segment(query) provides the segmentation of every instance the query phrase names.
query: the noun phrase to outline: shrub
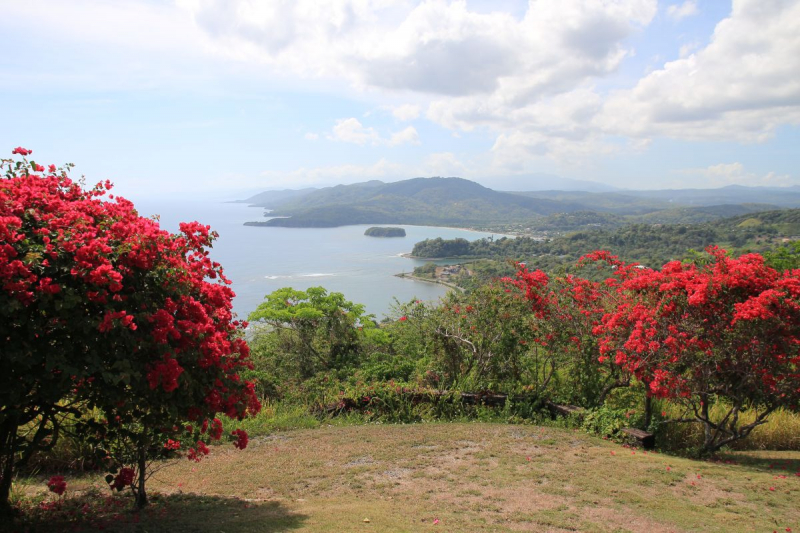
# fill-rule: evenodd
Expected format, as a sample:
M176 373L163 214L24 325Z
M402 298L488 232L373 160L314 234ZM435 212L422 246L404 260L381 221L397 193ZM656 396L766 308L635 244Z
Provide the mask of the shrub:
M748 254L736 259L728 257L723 250L711 246L708 259L700 264L671 262L660 270L640 269L617 263L619 306L603 317L602 325L597 328L602 360L611 361L643 382L652 396L671 399L684 406L684 415L677 422L698 423L703 427L703 452L710 453L747 436L779 408L796 409L800 393L800 270L779 272L766 265L760 255ZM724 406L725 413L718 417L712 416L713 405ZM615 261L606 253L593 254L593 260Z
M182 224L180 234L173 235L160 229L156 221L139 216L131 202L105 194L112 187L109 181L88 190L70 180L66 169L46 168L27 159L31 151L21 148L14 150L22 159L0 161L5 176L0 180L0 338L5 339L0 367L0 511L9 513L8 499L12 473L36 451L55 447L65 417L79 417L85 408L101 410L105 420L84 419L75 426L94 441L117 474L108 481L115 484L123 466L133 465L136 475L131 482L139 507L147 503L145 488L148 460L188 449L190 457L205 449L205 428L217 412L239 419L260 409L252 384L240 379L239 372L249 367L247 346L242 337L243 324L232 319L232 291L220 265L211 261L207 251L216 235L198 222ZM18 432L24 426L32 431Z

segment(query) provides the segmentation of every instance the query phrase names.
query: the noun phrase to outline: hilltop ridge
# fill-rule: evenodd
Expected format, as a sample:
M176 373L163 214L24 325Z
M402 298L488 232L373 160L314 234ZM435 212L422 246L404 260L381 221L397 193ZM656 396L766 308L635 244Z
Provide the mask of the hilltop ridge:
M278 218L247 223L248 225L290 227L330 227L359 224L395 224L498 227L511 224L532 229L541 226L557 230L559 221L569 220L567 229L580 229L574 224L576 219L592 226L611 227L633 222L658 223L692 223L769 210L800 207L800 192L790 187L785 190L762 187L726 187L718 189L689 189L645 191L623 190L597 192L577 191L544 191L510 192L497 191L470 180L454 177L411 178L389 184L378 180L314 189L268 191L251 197L243 202L271 209L265 216Z

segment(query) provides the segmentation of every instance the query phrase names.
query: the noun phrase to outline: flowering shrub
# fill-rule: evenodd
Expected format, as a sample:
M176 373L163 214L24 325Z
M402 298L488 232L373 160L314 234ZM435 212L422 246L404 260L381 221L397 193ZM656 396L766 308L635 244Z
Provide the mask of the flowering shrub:
M248 444L248 434L244 431L240 429L232 431L232 434L236 439L234 446L239 449L245 449Z
M112 184L107 181L88 190L68 178L68 168L45 167L27 159L32 151L17 147L21 160L1 159L4 176L0 181L0 336L5 342L0 371L0 506L6 507L15 458L27 459L33 450L54 445L61 419L66 413L78 414L79 405L98 407L107 419L83 422L82 428L102 449L112 471L123 465L135 465L137 479L131 482L141 506L147 501L144 490L147 460L180 450L167 441L192 442L200 438L200 429L186 430L186 420L198 427L218 413L240 419L261 409L252 384L240 378L240 372L250 368L248 347L241 334L246 324L232 319L232 291L220 265L210 260L208 250L216 234L197 222L180 224L180 234L171 234L161 229L156 221L139 216L132 203L107 193ZM16 428L32 424L39 429L20 436Z
M60 496L63 495L66 490L67 484L65 481L63 476L52 476L47 483L48 489L52 492Z
M600 322L607 308L615 305L614 293L608 283L599 283L572 275L551 276L541 271L530 271L522 265L514 278L504 278L508 290L516 289L527 300L529 312L532 316L530 325L533 345L540 351L548 369L544 379L549 382L558 368L559 385L552 393L562 401L590 406L602 405L609 392L614 388L628 386L629 380L618 367L597 358L597 343L592 331Z
M800 270L779 272L765 264L761 256L752 254L730 259L723 250L711 246L707 251L711 259L705 264L667 263L661 270L635 269L619 264L617 272L619 304L605 315L593 332L599 337L599 360L612 362L644 382L652 396L673 399L685 405L686 415L678 421L702 423L705 433L704 452L712 452L731 442L745 437L777 408L784 406L795 409L800 395ZM720 399L729 407L720 420L709 416L711 404ZM741 424L739 415L747 409L756 414L750 423ZM589 260L610 261L610 257L597 254Z
M110 485L113 490L121 491L126 487L130 486L133 484L135 476L135 470L131 468L121 468L118 474L114 476L113 480Z

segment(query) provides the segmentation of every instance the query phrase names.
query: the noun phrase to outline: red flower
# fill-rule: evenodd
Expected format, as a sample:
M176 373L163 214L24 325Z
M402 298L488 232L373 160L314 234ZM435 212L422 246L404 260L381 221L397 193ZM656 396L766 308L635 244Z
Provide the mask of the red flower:
M199 462L202 460L203 456L208 455L210 451L207 446L203 441L197 441L197 448L190 448L188 451L187 458L192 461Z
M402 322L407 321L407 316L403 316L399 318L400 319L398 320Z
M211 425L211 429L209 432L209 436L214 440L219 440L222 434L223 428L222 422L218 418L214 418Z
M47 485L50 491L60 496L64 494L67 486L63 476L53 476L48 480Z
M237 440L234 444L235 447L239 449L244 449L247 447L249 439L247 434L244 430L238 429L234 431L231 434L237 438Z
M31 154L33 150L29 150L21 147L16 147L12 152L12 154L26 156Z
M121 468L118 474L114 478L111 487L114 490L121 491L127 486L132 485L135 475L135 471L131 468Z

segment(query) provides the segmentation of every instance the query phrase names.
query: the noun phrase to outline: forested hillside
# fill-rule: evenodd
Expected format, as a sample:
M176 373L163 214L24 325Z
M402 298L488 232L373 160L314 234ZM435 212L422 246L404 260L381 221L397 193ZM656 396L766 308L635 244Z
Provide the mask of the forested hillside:
M692 224L786 207L800 207L800 194L796 191L746 187L698 190L595 192L569 191L498 192L464 178L417 178L390 183L374 180L361 183L316 189L269 191L251 197L243 202L271 209L266 214L267 220L248 222L246 225L294 227L330 227L359 224L405 224L467 227L514 234L549 234L599 228L611 229L632 223L647 223Z
M684 257L689 249L701 250L712 243L738 252L767 250L776 246L782 239L800 235L800 208L756 213L699 224L631 224L612 230L597 229L580 231L548 240L538 240L526 237L513 238L485 239L469 242L463 239L448 240L436 239L422 241L415 245L411 255L429 258L450 257L509 259L517 261L533 261L540 269L573 262L579 257L593 250L601 249L610 250L624 260L649 265L660 265L674 259Z
M278 205L268 216L286 217L247 223L253 225L292 227L329 227L356 224L401 224L457 226L529 221L555 213L581 210L582 206L567 202L528 197L495 191L470 181L458 178L417 178L388 184L377 181L321 189Z

